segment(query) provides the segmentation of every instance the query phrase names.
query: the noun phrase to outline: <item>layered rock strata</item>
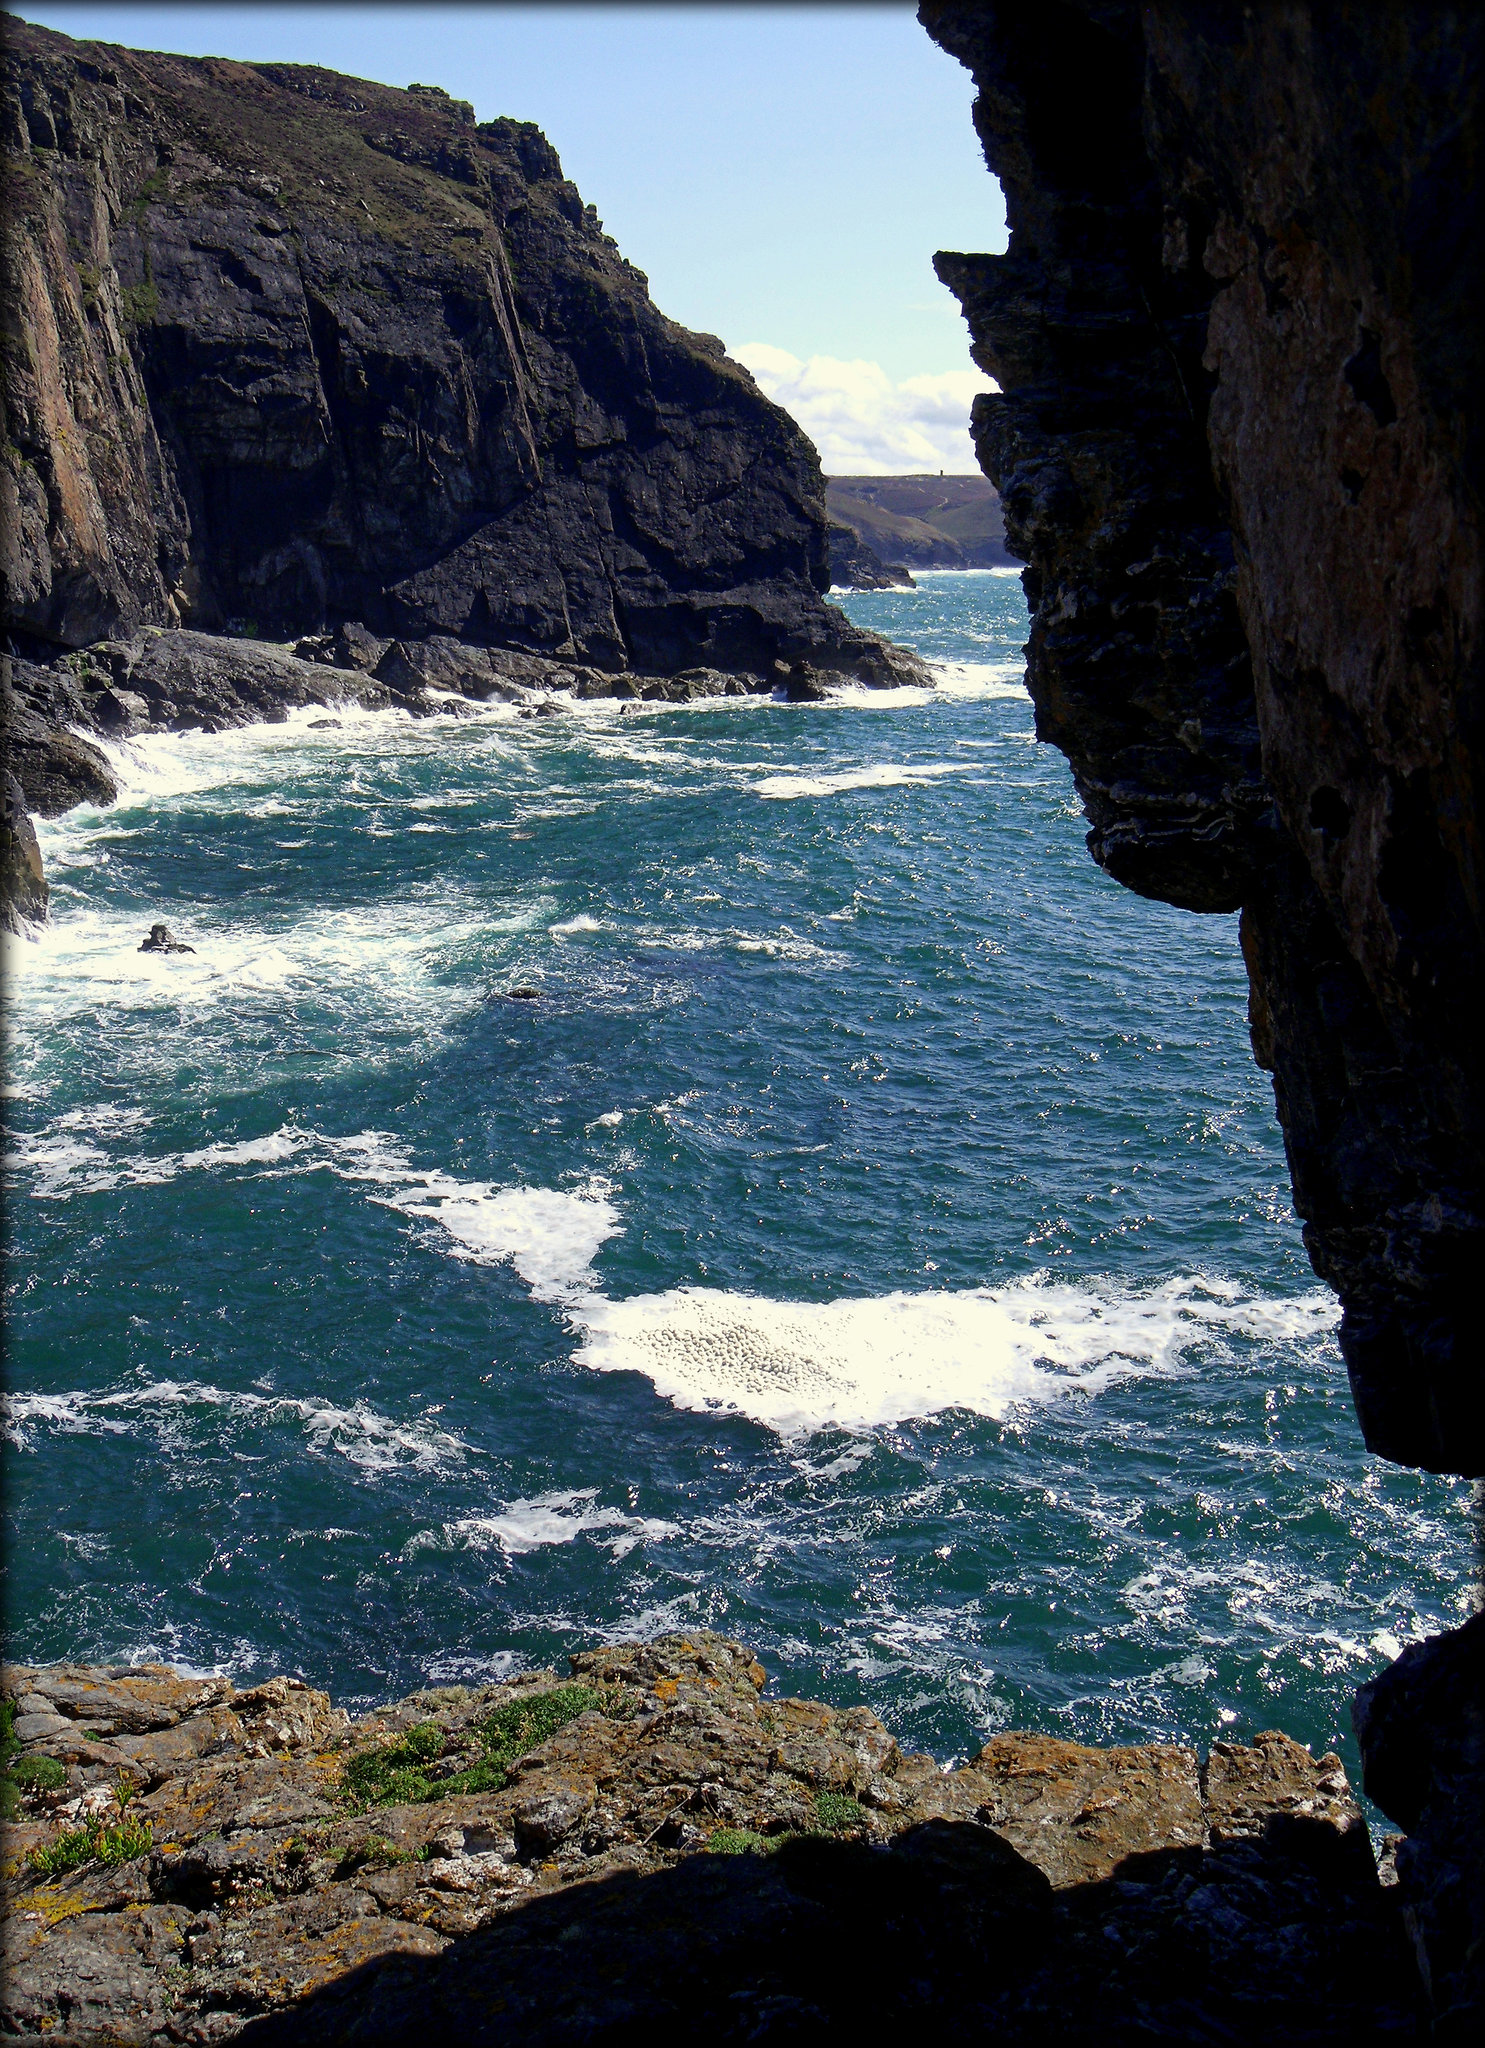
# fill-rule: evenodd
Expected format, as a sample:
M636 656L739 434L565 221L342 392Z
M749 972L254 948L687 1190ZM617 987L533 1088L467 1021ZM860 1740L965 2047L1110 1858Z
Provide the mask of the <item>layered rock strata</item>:
M703 1633L576 1655L569 1681L536 1671L503 1686L432 1688L353 1723L320 1693L284 1677L246 1691L154 1667L11 1669L4 1676L22 1756L9 1767L25 1812L9 1831L5 1870L6 2026L53 2041L399 2042L432 2028L469 2043L631 2041L655 2029L720 2040L872 2039L885 2027L953 2026L977 2039L1116 2043L1163 2039L1402 2042L1417 2038L1414 1977L1341 1764L1272 1733L1198 1754L1177 1744L1096 1751L1039 1735L1001 1734L955 1770L903 1752L873 1713L767 1696L763 1670L741 1645Z
M1129 886L1193 910L1242 910L1257 1058L1271 1069L1307 1246L1344 1305L1341 1339L1367 1444L1388 1457L1448 1472L1485 1472L1485 1384L1473 1280L1485 1250L1485 1070L1474 1049L1485 992L1485 912L1481 898L1480 244L1476 233L1481 25L1475 13L1428 9L1255 8L1225 24L1193 5L1060 0L1043 8L926 3L923 22L976 76L976 126L1006 197L1012 237L1006 255L942 255L939 272L962 300L977 360L1002 390L975 403L976 449L999 491L1033 611L1028 673L1041 733L1068 753L1090 819L1093 856Z

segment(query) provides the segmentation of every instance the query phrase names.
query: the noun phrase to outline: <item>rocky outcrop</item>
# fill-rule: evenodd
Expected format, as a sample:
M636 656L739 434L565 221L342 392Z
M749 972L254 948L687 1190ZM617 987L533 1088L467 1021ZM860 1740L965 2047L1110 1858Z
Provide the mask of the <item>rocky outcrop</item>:
M1341 1341L1368 1445L1390 1457L1448 1472L1485 1472L1485 1385L1472 1280L1485 1250L1485 1072L1473 1050L1485 989L1480 850L1479 242L1473 231L1481 28L1476 15L1426 9L1257 8L1219 29L1203 9L1076 0L1035 10L928 3L920 11L931 34L975 72L977 128L1008 199L1009 252L938 258L968 317L976 358L1003 388L975 403L976 448L999 489L1033 609L1029 678L1041 733L1067 752L1089 815L1093 856L1130 887L1192 909L1242 910L1257 1057L1271 1068L1308 1249L1344 1305Z
M36 834L21 787L8 769L4 773L3 807L0 811L0 920L5 928L18 933L45 919L49 893Z
M1476 2039L1481 2012L1481 1976L1485 1945L1485 1613L1460 1629L1413 1644L1391 1667L1357 1693L1354 1716L1367 1794L1408 1833L1395 1852L1398 1900L1435 2011L1435 2038L1450 2042Z
M914 580L904 565L885 562L867 542L850 527L832 521L829 527L829 558L831 583L834 588L861 590L915 587Z
M318 667L370 673L400 647L379 700L426 712L436 666L454 693L490 696L485 648L526 655L517 684L562 668L585 694L669 695L662 679L716 675L769 679L777 662L868 682L929 681L918 659L853 626L821 598L830 580L823 481L813 446L715 341L665 319L535 127L503 119L476 125L469 107L430 87L401 92L308 67L194 60L80 43L7 17L0 77L5 283L0 509L7 643L43 667L72 648L97 671L129 670L89 696L84 726L117 733L279 715L314 692L285 652L251 644L296 637ZM100 799L36 685L25 696L15 775L45 812L64 785ZM6 916L26 919L42 908L24 825L5 840Z
M767 1696L764 1671L739 1644L704 1633L578 1654L567 1680L536 1671L499 1687L434 1687L353 1723L303 1683L282 1677L246 1691L153 1666L9 1669L13 1805L4 1880L7 2029L56 2041L403 2041L430 2030L469 2042L627 2042L655 2031L726 2041L913 2037L929 2025L1005 2042L1130 2043L1158 2039L1405 2042L1419 2037L1407 1947L1341 1766L1274 1733L1198 1755L1176 1744L1096 1751L1039 1735L1001 1734L955 1770L903 1752L873 1713Z
M359 620L384 638L441 635L624 671L763 670L777 657L847 672L880 646L822 603L828 570L822 479L813 446L715 341L665 319L533 126L503 119L476 125L468 107L429 87L403 92L308 67L187 59L84 43L7 20L0 122L6 181L5 519L11 626L35 640L81 647L155 623L283 638Z

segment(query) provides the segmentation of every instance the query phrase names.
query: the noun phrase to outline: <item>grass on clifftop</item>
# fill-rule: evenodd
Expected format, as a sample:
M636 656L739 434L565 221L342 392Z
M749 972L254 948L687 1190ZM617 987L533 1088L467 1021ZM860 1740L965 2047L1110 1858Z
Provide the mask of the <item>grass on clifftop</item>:
M392 1744L362 1752L347 1761L342 1773L342 1792L358 1811L380 1805L409 1804L504 1788L510 1765L583 1713L598 1710L618 1719L615 1702L604 1692L579 1684L569 1684L497 1708L471 1731L483 1752L474 1763L452 1773L437 1776L429 1769L443 1758L450 1739L433 1723L417 1724Z

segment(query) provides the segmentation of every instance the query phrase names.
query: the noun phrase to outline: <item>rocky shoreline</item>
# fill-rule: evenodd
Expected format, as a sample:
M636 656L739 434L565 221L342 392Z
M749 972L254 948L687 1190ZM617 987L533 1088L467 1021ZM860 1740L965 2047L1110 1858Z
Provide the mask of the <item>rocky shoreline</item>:
M290 645L186 630L149 629L72 651L48 664L0 655L0 706L6 745L5 808L0 830L0 921L14 931L45 920L48 890L30 814L53 818L81 803L108 804L119 794L112 767L96 742L161 732L217 731L254 722L283 723L291 711L320 706L331 723L338 709L401 710L414 717L465 715L493 698L518 706L520 716L551 716L573 701L601 698L680 704L706 698L780 694L790 702L819 701L833 683L932 685L931 672L912 652L862 633L847 667L823 666L801 658L773 660L763 674L695 666L667 676L605 670L513 649L480 646L437 635L411 640L381 638L353 620Z
M1393 1886L1382 1881L1343 1766L1271 1731L1247 1742L1092 1749L1038 1734L1001 1733L956 1768L903 1752L873 1712L771 1696L759 1662L737 1642L702 1632L575 1654L569 1675L534 1670L501 1685L432 1687L356 1720L295 1677L246 1688L153 1666L7 1667L9 1825L3 1866L7 2033L52 2042L392 2042L431 2026L462 2042L629 2042L654 2026L725 2041L869 2038L886 2026L952 2025L997 2041L1421 2041L1420 1992Z

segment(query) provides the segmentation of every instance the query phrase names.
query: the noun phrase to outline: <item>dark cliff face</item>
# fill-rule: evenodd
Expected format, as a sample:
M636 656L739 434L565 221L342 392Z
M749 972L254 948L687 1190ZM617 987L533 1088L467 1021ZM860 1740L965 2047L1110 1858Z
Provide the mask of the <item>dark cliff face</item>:
M1006 256L943 255L938 266L965 306L977 360L1003 390L976 403L976 447L1000 493L1033 608L1029 677L1041 734L1068 753L1089 814L1093 856L1130 887L1195 910L1242 910L1257 1058L1271 1069L1307 1246L1345 1307L1341 1339L1367 1444L1388 1457L1449 1472L1485 1472L1485 1385L1474 1283L1485 1252L1485 1070L1477 1052L1485 979L1478 793L1481 774L1480 565L1479 17L1469 11L1281 6L1242 10L1077 0L1037 7L927 3L924 24L977 78L976 126L1006 193L1012 236Z
M388 636L440 634L654 674L699 663L764 670L778 656L847 669L878 648L820 601L829 579L822 478L812 444L715 342L665 320L535 128L506 119L475 125L469 108L430 88L401 92L304 67L191 60L81 43L11 20L6 22L2 129L7 227L4 492L11 624L28 642L81 646L149 623L289 636L355 617Z

